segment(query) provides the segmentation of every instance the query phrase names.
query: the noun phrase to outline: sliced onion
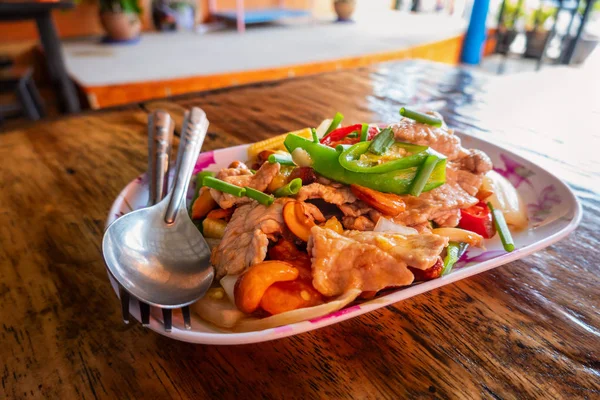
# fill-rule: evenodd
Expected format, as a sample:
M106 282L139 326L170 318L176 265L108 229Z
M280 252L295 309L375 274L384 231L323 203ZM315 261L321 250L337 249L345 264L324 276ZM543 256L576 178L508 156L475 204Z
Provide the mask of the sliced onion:
M527 227L528 223L528 218L526 205L514 186L506 178L494 171L489 171L483 179L482 189L494 192L487 200L493 205L495 209L502 211L508 225L520 229Z
M334 300L317 306L298 309L260 319L251 318L240 320L234 328L235 331L255 331L268 329L283 325L287 325L324 316L339 310L356 299L361 292L359 289L351 289Z
M311 167L313 163L313 161L311 157L307 151L299 147L295 149L294 149L291 154L292 155L292 159L298 166L303 167Z
M418 234L418 231L416 229L397 224L385 218L380 217L374 229L375 232L387 232L398 233L404 235L411 235Z
M201 318L221 328L232 328L243 318L247 315L240 311L231 300L226 295L219 299L212 298L211 296L205 296L191 305L191 309Z
M322 121L322 122L316 129L317 137L320 139L324 136L332 122L332 119L326 119Z
M483 242L483 237L480 235L474 232L458 228L437 228L432 230L432 233L442 236L447 237L449 241L466 243L470 245L475 246L481 247Z
M240 274L235 274L237 275L227 275L220 280L220 283L231 302L235 304L234 292L234 288L238 278L239 278Z

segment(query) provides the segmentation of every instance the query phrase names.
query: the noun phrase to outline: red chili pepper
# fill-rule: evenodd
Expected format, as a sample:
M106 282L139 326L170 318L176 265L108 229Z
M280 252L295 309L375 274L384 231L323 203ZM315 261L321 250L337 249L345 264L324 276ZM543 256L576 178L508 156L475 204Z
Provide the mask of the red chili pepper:
M492 219L492 214L488 206L483 201L466 209L461 210L461 218L459 224L460 228L474 232L486 238L490 238L494 236L496 232Z
M349 135L354 132L358 132L359 136L362 128L362 124L356 124L351 126L343 127L339 128L332 131L321 139L320 143L331 147L335 147L340 144L354 144L360 142L360 137L352 138L345 138ZM379 133L379 129L374 126L369 128L367 140L371 140Z

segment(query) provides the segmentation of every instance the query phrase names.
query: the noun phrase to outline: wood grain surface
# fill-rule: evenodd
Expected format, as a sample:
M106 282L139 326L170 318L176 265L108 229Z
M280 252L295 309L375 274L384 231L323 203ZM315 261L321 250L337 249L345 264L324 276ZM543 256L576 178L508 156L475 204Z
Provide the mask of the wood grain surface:
M361 69L199 94L176 99L40 123L0 136L0 398L101 399L304 398L494 398L600 398L600 280L599 229L600 219L598 146L600 138L595 122L600 110L599 91L592 71L555 70L506 78L484 77L465 70L424 62L388 63ZM350 122L393 121L403 103L440 109L451 125L505 145L552 170L571 184L585 206L581 227L563 241L526 258L388 307L323 329L267 343L224 347L195 345L173 341L133 323L127 326L121 322L119 303L110 286L101 255L101 240L107 211L120 190L146 168L146 120L148 111L160 106L173 110L200 105L212 121L204 148L213 149L250 142L290 130L312 125L340 110ZM550 112L559 103L561 112Z

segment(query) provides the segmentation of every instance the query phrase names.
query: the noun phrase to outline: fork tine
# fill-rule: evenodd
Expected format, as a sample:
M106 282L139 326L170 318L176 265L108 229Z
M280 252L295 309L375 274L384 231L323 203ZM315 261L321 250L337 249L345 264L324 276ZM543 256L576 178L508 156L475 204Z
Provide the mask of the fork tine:
M184 326L186 330L192 329L191 328L191 319L190 310L189 306L186 306L181 309L182 311L183 318L184 322Z
M129 308L130 296L128 292L121 286L119 286L119 295L121 302L121 308L123 321L125 324L129 324Z
M140 313L142 325L147 328L149 325L150 310L150 306L146 303L139 301Z
M170 309L162 309L163 315L164 324L164 328L166 332L171 332L172 328L172 310Z

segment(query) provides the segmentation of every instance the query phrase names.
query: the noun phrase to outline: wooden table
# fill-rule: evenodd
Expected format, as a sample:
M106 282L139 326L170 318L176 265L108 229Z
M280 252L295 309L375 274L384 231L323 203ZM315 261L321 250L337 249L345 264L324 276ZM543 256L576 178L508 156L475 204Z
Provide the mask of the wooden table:
M64 10L74 8L74 3L70 0L52 0L46 1L24 0L0 0L0 21L35 20L45 54L49 76L55 88L58 92L58 96L62 109L69 113L76 113L80 111L80 102L75 87L68 75L63 58L60 40L52 16L53 9Z
M597 120L600 110L598 83L593 70L555 70L503 78L483 77L464 70L422 62L407 62L217 91L36 124L29 128L0 135L0 360L0 398L347 398L598 398L600 394L600 263L599 246L600 205ZM120 190L146 168L146 120L149 110L164 106L175 113L192 106L203 106L212 122L204 148L213 149L249 142L316 123L340 110L349 122L395 120L402 104L435 107L445 115L450 125L498 142L551 169L570 183L585 206L581 228L559 243L516 262L331 327L274 342L226 347L195 345L173 341L133 323L127 327L121 321L119 302L109 285L101 254L101 240L108 208Z

